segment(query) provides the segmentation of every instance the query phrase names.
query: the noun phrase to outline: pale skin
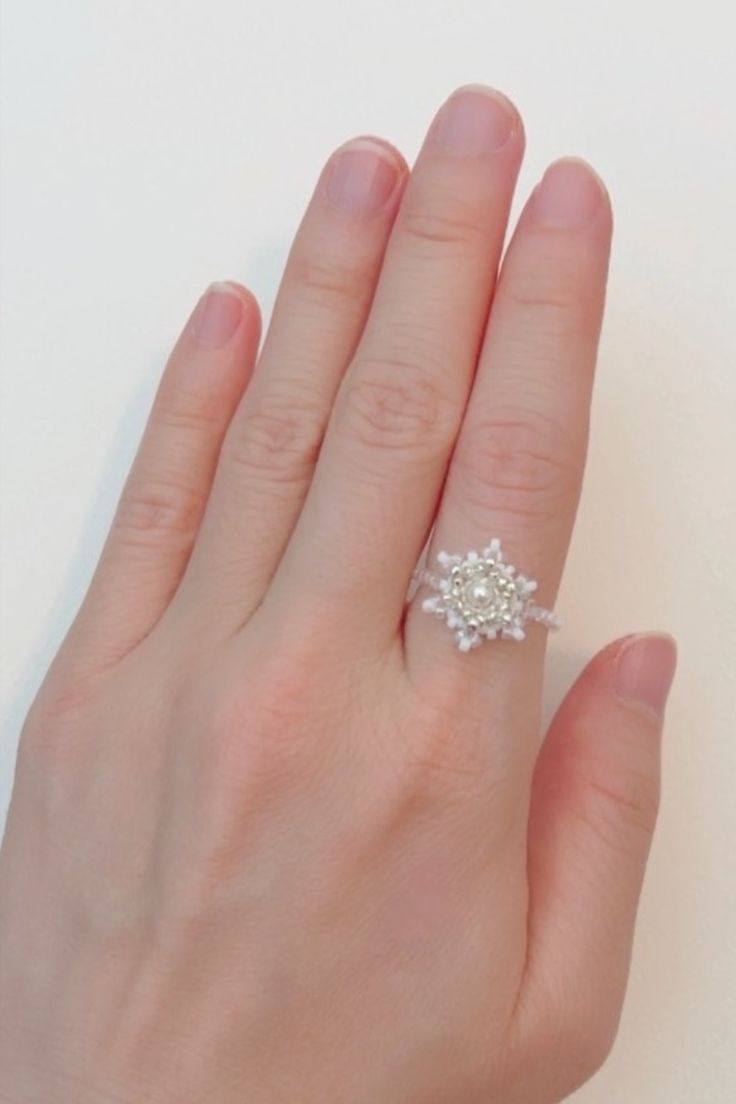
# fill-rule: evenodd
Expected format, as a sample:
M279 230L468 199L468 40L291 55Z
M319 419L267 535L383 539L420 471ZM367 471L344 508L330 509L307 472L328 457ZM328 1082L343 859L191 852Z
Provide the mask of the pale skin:
M237 283L215 284L203 296L174 348L90 590L27 718L0 865L0 1100L5 1104L496 1104L561 1101L601 1065L614 1039L623 1000L637 905L657 809L661 725L676 656L669 636L637 633L606 646L580 674L545 735L539 729L546 632L534 625L523 642L495 641L462 655L447 627L405 597L423 546L460 553L500 536L510 560L539 581L538 600L553 606L578 502L612 227L609 197L596 175L580 160L557 161L531 195L500 259L524 141L521 119L504 96L473 86L455 92L436 115L412 172L388 143L369 137L349 142L329 158L298 230L265 341L254 296Z

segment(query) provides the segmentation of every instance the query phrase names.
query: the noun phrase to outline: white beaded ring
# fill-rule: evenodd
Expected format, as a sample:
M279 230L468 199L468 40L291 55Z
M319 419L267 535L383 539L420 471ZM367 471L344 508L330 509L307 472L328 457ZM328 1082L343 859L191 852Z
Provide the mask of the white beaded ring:
M465 653L483 641L499 638L520 641L524 639L526 622L537 622L552 630L559 629L561 622L554 613L533 603L531 597L537 588L537 582L516 572L516 568L505 562L499 539L495 538L479 553L473 550L461 555L438 552L437 562L442 571L439 575L426 571L420 574L420 580L432 588L436 593L422 602L422 610L446 621L447 627L454 631L458 648Z

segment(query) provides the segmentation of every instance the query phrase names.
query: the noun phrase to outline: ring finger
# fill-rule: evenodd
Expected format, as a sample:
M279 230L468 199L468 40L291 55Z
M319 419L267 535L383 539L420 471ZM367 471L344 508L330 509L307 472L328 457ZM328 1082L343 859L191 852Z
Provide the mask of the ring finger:
M585 460L589 406L604 298L611 229L610 206L603 186L588 166L572 159L551 165L522 214L501 271L474 386L451 464L429 552L430 570L438 551L461 553L486 546L492 537L499 538L509 561L538 580L540 604L553 603L573 526ZM444 622L430 621L420 606L428 591L421 587L407 617L405 628L409 664L420 679L437 671L477 673L483 686L492 686L488 665L491 648L505 686L517 675L528 685L529 661L542 659L544 632L534 626L525 645L499 641L464 656L457 650ZM521 697L533 707L532 694Z

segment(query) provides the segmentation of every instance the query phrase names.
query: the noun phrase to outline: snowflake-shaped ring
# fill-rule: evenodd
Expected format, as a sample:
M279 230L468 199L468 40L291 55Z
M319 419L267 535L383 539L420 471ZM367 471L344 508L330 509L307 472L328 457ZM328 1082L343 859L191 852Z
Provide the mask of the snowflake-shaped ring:
M554 613L534 604L532 597L537 588L537 582L517 572L513 565L506 563L499 539L495 538L480 552L470 551L462 555L439 552L437 559L441 574L424 571L420 579L436 592L422 601L422 610L444 620L449 628L454 631L458 648L465 653L484 641L499 638L520 641L525 638L525 625L529 622L538 622L549 629L559 629L560 621Z

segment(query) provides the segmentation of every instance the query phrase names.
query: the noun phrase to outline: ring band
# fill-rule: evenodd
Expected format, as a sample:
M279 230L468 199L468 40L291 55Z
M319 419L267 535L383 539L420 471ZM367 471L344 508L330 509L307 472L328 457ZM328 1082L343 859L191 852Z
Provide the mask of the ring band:
M531 599L538 583L522 574L517 574L515 567L505 561L499 538L495 538L480 552L470 551L462 555L439 552L437 558L440 574L425 571L420 574L420 580L436 592L422 601L422 611L444 620L449 629L453 630L458 648L465 653L485 640L501 639L524 640L526 623L536 622L551 630L559 629L561 623L556 614L535 604Z

